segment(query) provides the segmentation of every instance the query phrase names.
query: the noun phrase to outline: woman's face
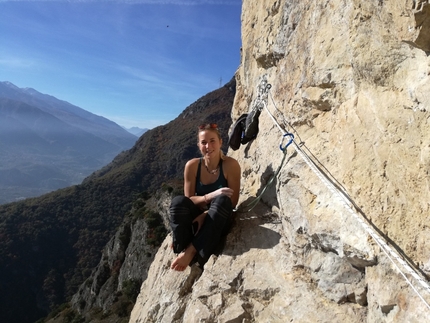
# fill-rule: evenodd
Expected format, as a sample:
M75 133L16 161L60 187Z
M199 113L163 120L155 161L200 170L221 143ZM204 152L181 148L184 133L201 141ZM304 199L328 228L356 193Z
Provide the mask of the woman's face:
M209 158L218 157L220 154L220 150L222 145L222 141L219 137L216 131L215 131L208 129L204 129L206 130L202 130L199 132L198 139L199 139L198 144L200 151L205 158Z

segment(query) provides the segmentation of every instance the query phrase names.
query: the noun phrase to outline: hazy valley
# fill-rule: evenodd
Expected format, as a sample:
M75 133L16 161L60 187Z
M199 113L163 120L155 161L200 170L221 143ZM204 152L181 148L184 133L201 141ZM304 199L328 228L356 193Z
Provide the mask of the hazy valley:
M69 103L29 88L21 89L8 82L0 82L0 204L38 195L61 188L80 183L84 178L111 161L118 153L132 147L138 137L132 134L113 122L103 117L95 115Z

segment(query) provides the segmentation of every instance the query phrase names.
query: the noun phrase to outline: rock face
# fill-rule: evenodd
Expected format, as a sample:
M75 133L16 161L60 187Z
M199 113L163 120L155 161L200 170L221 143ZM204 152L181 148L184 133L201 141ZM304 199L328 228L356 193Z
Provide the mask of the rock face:
M222 253L211 257L204 270L194 265L183 273L172 272L168 267L174 256L169 247L170 235L155 256L129 322L430 322L430 291L428 279L430 272L430 229L428 222L430 207L430 70L428 54L430 50L430 2L408 0L376 1L244 0L242 13L242 61L236 75L237 87L232 120L255 108L263 109L259 118L259 133L256 139L235 152L229 151L241 164L243 173L240 206L232 232L228 235ZM294 134L294 141L286 150L286 159L278 144L286 132ZM263 191L262 201L249 213L246 204ZM273 184L264 190L265 185L276 175ZM264 87L266 81L271 87Z

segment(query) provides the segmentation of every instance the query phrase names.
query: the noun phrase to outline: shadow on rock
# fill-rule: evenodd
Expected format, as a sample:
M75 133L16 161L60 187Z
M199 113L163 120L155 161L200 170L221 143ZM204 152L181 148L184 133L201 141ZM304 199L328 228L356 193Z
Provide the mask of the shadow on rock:
M229 234L227 235L222 254L226 255L237 256L242 254L252 249L271 249L279 243L281 236L276 230L279 226L280 222L277 216L270 211L264 204L258 203L254 209L250 212L242 211L237 212L235 216L234 222Z

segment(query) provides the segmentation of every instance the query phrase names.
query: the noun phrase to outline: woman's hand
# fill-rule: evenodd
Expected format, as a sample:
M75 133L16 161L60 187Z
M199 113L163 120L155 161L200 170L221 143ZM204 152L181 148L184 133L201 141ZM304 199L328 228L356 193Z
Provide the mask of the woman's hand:
M194 235L198 235L197 234L202 226L204 222L205 218L207 214L207 211L205 211L194 219L192 225L193 223L193 228L196 222L197 224L197 228L194 233Z
M232 189L227 187L224 187L210 193L206 194L206 199L209 201L211 201L216 197L220 195L225 195L231 198L232 194L233 196L233 191Z

